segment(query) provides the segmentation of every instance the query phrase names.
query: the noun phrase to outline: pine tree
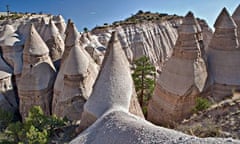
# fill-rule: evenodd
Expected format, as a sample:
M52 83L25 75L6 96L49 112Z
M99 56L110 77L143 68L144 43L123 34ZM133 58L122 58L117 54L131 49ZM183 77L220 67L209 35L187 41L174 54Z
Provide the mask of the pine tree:
M147 106L148 102L152 95L155 85L155 68L151 63L148 57L144 56L134 61L134 63L135 67L134 72L132 75L134 82L140 105L142 107L144 115L148 114L147 113Z

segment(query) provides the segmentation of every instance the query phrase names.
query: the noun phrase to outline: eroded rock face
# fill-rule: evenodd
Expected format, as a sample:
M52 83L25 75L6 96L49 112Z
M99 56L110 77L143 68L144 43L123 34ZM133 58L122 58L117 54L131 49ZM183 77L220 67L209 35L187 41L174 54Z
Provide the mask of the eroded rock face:
M195 104L195 100L197 96L201 93L205 85L207 77L207 71L205 63L201 55L201 49L203 37L202 36L201 28L197 21L190 11L183 20L183 24L179 27L179 36L174 49L173 56L168 60L163 68L163 72L159 74L153 96L149 103L148 110L148 120L156 124L169 125L173 122L180 121L190 115Z
M56 80L54 90L53 104L52 109L53 109L53 113L60 117L64 117L65 116L71 120L81 120L81 114L83 110L83 106L92 91L92 87L94 83L98 73L98 67L96 64L88 54L83 47L80 46L79 39L79 34L74 24L70 20L67 27L66 38L65 42L66 44L66 49L65 54L62 61L61 67Z
M140 24L131 24L127 25L119 26L115 28L109 28L101 30L96 29L91 32L98 36L98 40L104 45L106 45L106 43L109 39L109 33L114 30L119 33L119 39L124 50L130 63L134 60L140 57L145 56L149 57L151 61L160 72L165 61L171 57L173 50L175 44L178 36L178 29L182 22L182 18L177 18L177 19L166 21L160 23L152 22L148 22ZM206 49L207 47L212 35L212 30L208 26L205 21L199 20L203 33L203 42Z
M60 34L61 34L61 35L64 40L65 36L66 24L64 18L60 15L56 16L53 16L53 20L55 24L58 29Z
M232 16L232 17L235 22L237 26L237 29L238 33L237 31L238 35L238 40L240 43L240 5L239 5L234 12Z
M240 71L239 67L240 61L240 56L239 58L240 53L239 44L237 33L237 26L232 18L227 11L225 7L218 17L215 23L214 28L215 26L215 31L212 39L209 46L208 54L209 68L209 72L211 80L212 88L212 96L215 101L220 101L224 99L229 96L233 96L232 95L233 90L240 90L240 74L239 76Z
M99 40L97 38L95 35L91 35L90 33L84 33L81 35L80 42L83 48L85 48L85 49L93 59L98 65L101 65L104 57L104 52L102 52L98 49L105 49L105 47L97 41Z
M57 28L50 18L49 23L46 27L43 36L42 36L44 41L45 41L49 49L49 54L55 66L55 67L59 68L60 64L60 60L62 57L64 50L64 41Z
M80 120L83 109L83 106L87 100L92 90L92 87L94 83L98 73L98 69L94 69L92 61L90 61L83 51L84 51L84 49L78 45L77 45L72 48L68 57L66 61L66 65L63 72L64 74L63 82L64 86L63 85L63 90L58 97L54 99L58 99L53 109L55 109L55 114L60 117L66 117L71 120Z
M2 55L5 60L13 69L13 73L15 76L15 80L17 85L21 74L23 62L22 61L23 43L19 36L12 27L13 26L7 25L5 25L4 29L1 34L0 41L1 51L2 49Z
M17 97L14 91L13 86L12 79L12 75L13 71L12 70L5 62L0 55L0 108L7 111L11 112L15 112L18 108L17 99Z
M119 41L117 37L117 33L113 31L113 33L106 52L103 64L96 82L93 88L93 92L84 106L84 111L82 115L82 121L81 119L80 129L82 130L86 128L96 121L102 115L109 109L120 109L124 111L129 111L130 104L131 98L133 94L133 83L130 72L129 65L123 50Z
M34 27L34 25L31 25L27 39L26 38L23 54L23 68L18 88L18 92L20 101L20 113L23 119L26 117L31 107L35 105L39 106L43 109L44 113L49 115L50 113L50 104L52 97L53 87L55 76L55 69L52 62L50 57L49 56L49 50L48 48L37 32Z

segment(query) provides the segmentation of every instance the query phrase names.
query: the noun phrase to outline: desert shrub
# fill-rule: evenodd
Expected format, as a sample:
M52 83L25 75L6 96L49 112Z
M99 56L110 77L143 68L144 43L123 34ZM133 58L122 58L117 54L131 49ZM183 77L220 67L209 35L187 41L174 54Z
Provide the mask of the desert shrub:
M211 102L209 100L205 98L198 97L196 100L196 104L193 110L195 112L201 111L205 110L211 106Z
M50 138L54 135L56 130L66 126L67 122L67 120L62 119L55 116L45 116L40 106L34 106L29 112L28 117L26 117L25 121L21 123L21 122L10 123L4 132L5 138L6 139L1 140L0 138L0 143L20 143L39 144L44 144L49 142Z

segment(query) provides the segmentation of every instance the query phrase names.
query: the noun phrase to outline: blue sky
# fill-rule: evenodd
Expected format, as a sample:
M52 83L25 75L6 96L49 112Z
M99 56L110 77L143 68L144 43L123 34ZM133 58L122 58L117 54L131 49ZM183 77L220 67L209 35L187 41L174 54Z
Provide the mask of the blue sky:
M239 4L239 0L0 0L0 11L6 11L6 5L9 5L11 11L24 12L41 12L55 14L62 14L66 21L70 18L74 21L80 31L82 31L84 27L88 27L90 29L98 25L102 25L105 23L111 23L115 21L122 20L134 14L139 10L180 15L184 16L187 12L191 10L195 15L197 17L205 19L212 28L216 18L223 7L227 8L231 14Z

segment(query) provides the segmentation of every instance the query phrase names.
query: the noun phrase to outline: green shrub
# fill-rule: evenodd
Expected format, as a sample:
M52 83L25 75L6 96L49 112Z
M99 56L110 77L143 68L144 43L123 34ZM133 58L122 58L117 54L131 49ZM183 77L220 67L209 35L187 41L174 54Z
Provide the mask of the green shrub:
M66 126L67 122L66 120L58 118L55 116L45 116L40 106L34 106L34 107L30 109L28 116L23 123L19 122L19 121L15 123L10 123L4 132L5 138L6 139L1 140L0 138L0 143L19 143L38 144L43 144L48 143L50 139L54 134L56 130Z
M196 100L196 104L193 110L195 112L201 111L205 110L211 106L211 104L209 100L205 98L198 97Z

